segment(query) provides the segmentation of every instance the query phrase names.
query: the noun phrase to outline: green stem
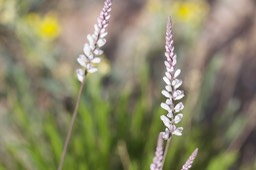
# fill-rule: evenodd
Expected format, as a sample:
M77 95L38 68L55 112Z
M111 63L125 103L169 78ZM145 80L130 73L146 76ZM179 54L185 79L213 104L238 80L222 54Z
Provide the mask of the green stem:
M70 125L68 129L68 132L65 140L65 144L63 149L60 162L58 168L58 170L62 170L63 165L67 150L69 142L71 137L72 131L76 117L78 112L77 113L79 105L82 93L83 88L85 83L85 76L80 86L80 88L76 103L74 111L72 115L72 117Z
M162 163L162 165L161 169L163 169L165 160L167 155L168 150L170 145L172 135L171 137L170 135L170 137L167 141L164 152Z

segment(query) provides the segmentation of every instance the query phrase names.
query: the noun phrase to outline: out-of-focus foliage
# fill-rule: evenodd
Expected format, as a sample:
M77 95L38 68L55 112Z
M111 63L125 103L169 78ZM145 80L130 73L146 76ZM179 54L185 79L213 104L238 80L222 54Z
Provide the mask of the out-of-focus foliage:
M178 63L184 72L182 72L186 94L183 125L184 133L181 138L173 138L164 169L179 169L194 149L198 146L199 152L192 169L249 170L255 169L255 115L255 99L254 95L255 91L254 80L249 71L254 69L253 50L253 29L244 31L240 29L231 38L226 34L218 34L218 27L224 31L229 29L220 22L217 28L218 14L228 7L220 2L197 0L190 1L172 0L126 1L114 1L111 22L109 26L108 46L105 50L106 54L97 74L88 76L73 133L64 166L66 170L75 169L84 170L105 169L148 170L153 157L158 134L164 128L159 117L164 111L159 107L163 99L160 93L163 86L164 36L167 16L171 14L173 22L175 51L178 57ZM0 169L14 170L18 169L35 170L56 169L59 161L79 86L75 75L76 57L81 51L87 33L92 30L103 1L73 1L27 0L0 0L0 139ZM236 4L242 3L241 8L248 1L238 0ZM216 37L226 39L218 42ZM215 29L208 31L213 24ZM220 20L226 19L224 14Z
M228 169L233 163L234 165L234 163L236 159L236 155L238 154L231 152L227 152L229 153L222 153L221 155L217 155L217 157L211 161L212 162L208 165L207 170L223 169L224 170Z

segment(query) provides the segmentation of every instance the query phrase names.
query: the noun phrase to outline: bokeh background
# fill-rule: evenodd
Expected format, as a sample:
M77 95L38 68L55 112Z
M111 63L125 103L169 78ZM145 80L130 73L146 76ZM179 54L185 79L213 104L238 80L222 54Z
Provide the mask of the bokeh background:
M160 92L164 86L162 79L164 72L164 59L165 28L168 15L172 16L175 50L178 57L178 67L182 69L183 88L186 94L184 101L185 107L182 125L184 129L183 136L173 138L165 165L165 169L179 169L195 148L199 147L199 154L192 169L196 170L256 170L256 21L256 0L114 0L111 20L108 29L107 44L104 48L103 62L99 66L99 72L88 76L67 156L64 165L64 170L101 170L105 169L122 170L148 170L153 157L158 134L164 127L159 117L166 112L159 106L164 99ZM74 71L79 67L75 60L81 52L87 34L93 32L93 26L103 5L103 0L0 0L0 170L53 170L57 168L78 90L79 84Z

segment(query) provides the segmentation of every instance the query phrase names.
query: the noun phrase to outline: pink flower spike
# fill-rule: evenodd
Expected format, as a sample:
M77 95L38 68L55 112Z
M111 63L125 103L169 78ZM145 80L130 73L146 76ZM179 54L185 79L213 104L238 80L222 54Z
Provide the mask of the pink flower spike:
M96 64L100 63L101 59L98 57L103 54L103 50L99 48L105 45L106 41L105 37L106 37L107 34L106 29L108 25L110 17L110 13L112 4L112 0L105 0L104 6L100 13L100 15L97 19L97 23L94 26L94 32L90 34L87 35L87 38L88 42L84 44L83 51L84 51L84 55L83 56L79 56L77 60L78 62L84 69L86 71L89 73L93 73L97 71ZM78 76L79 81L81 81L82 80L81 75L82 74L77 74Z
M194 161L198 153L198 148L196 148L193 152L189 158L183 166L181 170L189 170L191 168Z
M167 116L163 115L162 114L161 119L166 127L170 130L170 132L178 136L182 135L182 133L181 133L183 129L182 127L176 128L175 124L179 123L184 115L176 113L180 112L184 107L184 106L181 102L175 105L175 101L178 100L182 99L184 96L184 91L177 89L182 85L182 81L177 78L181 72L180 69L176 69L177 59L176 55L174 51L171 20L170 21L170 16L168 19L166 35L165 54L166 59L164 62L164 64L166 68L165 76L163 76L163 79L166 85L164 90L162 90L162 93L167 99L165 103L161 103L161 107L165 110L167 111Z

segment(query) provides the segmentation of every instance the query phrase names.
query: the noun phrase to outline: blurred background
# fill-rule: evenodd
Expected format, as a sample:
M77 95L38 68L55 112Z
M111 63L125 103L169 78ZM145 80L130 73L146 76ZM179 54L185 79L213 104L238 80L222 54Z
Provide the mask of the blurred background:
M168 16L172 16L175 50L178 57L178 66L183 71L181 75L186 96L184 100L185 108L182 124L184 128L183 137L174 137L170 147L164 169L179 169L195 148L199 147L199 154L192 169L197 170L256 170L256 0L114 0L110 23L108 29L107 44L104 48L103 62L99 66L99 72L88 76L68 152L64 165L64 170L100 170L104 169L123 170L148 170L154 154L158 133L165 128L159 117L166 112L160 108L160 103L166 99L160 94L164 86L162 79L164 72L164 50L166 21ZM93 32L93 27L103 5L103 0L0 0L0 170L53 170L57 168L80 83L76 80L75 69L80 67L75 60L82 52L83 45L86 41L86 35Z

